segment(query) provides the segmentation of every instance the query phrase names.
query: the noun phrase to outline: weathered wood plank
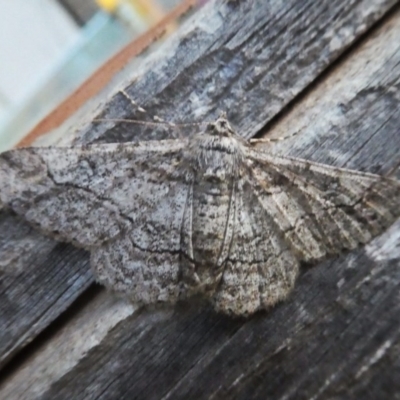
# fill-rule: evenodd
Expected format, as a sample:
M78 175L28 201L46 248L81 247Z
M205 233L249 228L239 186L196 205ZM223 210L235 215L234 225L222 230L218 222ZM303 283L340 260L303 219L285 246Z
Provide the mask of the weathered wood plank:
M0 365L8 361L20 347L28 343L61 313L94 281L89 266L89 257L87 253L69 246L40 236L31 228L15 216L5 213L0 213L0 352Z
M46 343L0 387L0 396L9 399L95 398L182 399L192 398L279 399L363 398L368 399L394 399L400 391L399 373L400 345L400 277L399 260L375 263L360 250L303 272L291 298L267 313L260 313L248 321L231 319L215 314L207 308L181 305L175 309L134 313L127 304L99 299L87 305L70 325L61 330L55 339ZM399 161L400 85L400 10L342 62L275 126L270 135L300 131L298 136L271 149L337 165L386 172ZM53 349L63 343L60 354ZM110 324L108 316L118 314ZM70 354L71 358L63 359L63 354ZM85 338L89 345L81 346ZM80 351L74 352L78 344Z
M200 119L214 116L217 109L229 109L231 118L245 136L253 135L272 118L347 48L396 4L397 0L327 0L316 2L310 1L267 1L259 0L211 3L182 28L175 37L165 43L158 53L141 63L132 62L132 77L126 85L128 92L151 112L177 119ZM28 254L19 267L23 274L14 283L0 289L1 319L9 328L0 332L0 366L13 354L30 341L64 310L83 292L90 282L86 256L69 246L62 247L64 253L49 257L46 239L35 236L36 257L43 261L32 269ZM142 137L151 138L158 133L113 123L96 124L85 127L80 135L83 141L102 140L119 141ZM130 104L122 95L117 95L106 103L104 117L135 117ZM5 228L3 242L7 247L19 246L13 243L21 226L11 237ZM19 310L19 321L10 328L9 321L15 310ZM4 268L2 280L6 280L13 266L12 262ZM1 214L0 224L7 224L3 219L11 216ZM44 276L52 276L56 274L53 280L42 281ZM66 264L61 273L59 262Z
M163 45L162 50L143 65L132 65L132 82L123 85L132 98L148 110L151 115L158 115L166 120L181 121L203 121L214 119L221 110L227 110L229 118L244 137L251 137L275 116L376 21L398 2L392 0L312 1L255 1L213 2L202 10L193 21L182 28L179 36L171 39ZM90 124L81 133L85 142L96 140L114 142L165 137L166 133L122 123L97 124ZM125 97L119 94L114 96L105 106L102 118L117 118L142 119L143 115L135 111Z

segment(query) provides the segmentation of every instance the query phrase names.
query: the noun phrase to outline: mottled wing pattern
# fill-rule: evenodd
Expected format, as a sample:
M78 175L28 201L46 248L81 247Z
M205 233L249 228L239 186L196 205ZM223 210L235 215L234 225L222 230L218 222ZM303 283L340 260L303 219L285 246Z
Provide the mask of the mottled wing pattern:
M233 212L235 213L233 237L222 277L213 299L214 306L218 310L229 314L246 316L252 314L259 309L266 308L285 298L293 287L298 271L299 264L292 252L277 222L260 201L252 181L248 180L248 176L245 176L237 182L235 193L235 206Z
M344 250L352 249L368 241L385 230L400 213L400 185L397 181L377 175L332 167L300 159L274 156L252 149L248 149L247 160L255 191L260 203L273 220L298 259L307 262L315 262L327 256L337 254Z
M155 302L160 295L167 302L171 284L177 286L179 266L180 228L188 189L181 175L177 177L183 149L186 145L185 140L169 141L122 144L97 144L85 146L44 148L28 148L9 151L0 155L0 181L2 185L0 192L1 201L50 236L76 244L92 251L92 264L100 281L113 288L131 293L135 288L141 302ZM168 288L160 291L160 286Z
M285 298L293 287L300 261L314 262L367 242L387 228L400 213L400 183L392 179L366 173L331 167L294 158L273 156L245 143L241 138L235 136L227 121L221 117L193 142L187 139L118 144L98 144L70 147L17 149L0 154L0 201L50 236L76 244L91 251L92 266L100 282L140 303L173 302L197 293L210 297L216 309L232 315L249 315L259 309L266 308Z

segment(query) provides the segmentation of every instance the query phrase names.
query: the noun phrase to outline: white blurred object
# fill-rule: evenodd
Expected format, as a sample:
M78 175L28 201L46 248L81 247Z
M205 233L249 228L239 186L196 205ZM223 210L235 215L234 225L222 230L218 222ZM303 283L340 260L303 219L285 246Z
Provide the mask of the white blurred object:
M16 53L16 57L8 57L8 61L4 62L5 51L0 50L1 62L0 79L9 84L10 93L14 93L13 101L9 101L8 96L2 95L0 83L0 98L5 97L2 116L0 114L0 151L13 147L43 118L75 90L101 65L110 57L135 36L133 32L111 16L99 10L86 25L80 28L71 23L74 30L72 35L58 35L57 30L62 31L62 25L54 14L50 14L46 6L47 2L54 4L53 0L15 0L19 5L18 12L1 12L0 17L0 25L1 41L9 42L7 47L12 47ZM1 25L1 19L10 19L9 23L17 25L16 31L23 34L20 42L13 42L13 32L7 32ZM36 13L41 14L40 22L36 23L24 19L29 13L34 3L38 9ZM63 9L60 9L61 18L69 18ZM41 31L33 41L35 35L30 32L31 29ZM15 69L15 77L11 78L11 73ZM35 63L33 54L37 54ZM6 0L0 0L0 4Z
M159 21L167 13L158 2L163 0L96 0L101 9L82 27L78 27L63 8L55 0L0 0L1 11L0 20L0 151L13 147L47 115L53 110L75 90L109 58L135 37ZM168 0L175 4L181 0ZM169 29L174 29L174 25L170 23Z
M66 47L71 46L79 37L79 28L58 3L52 0L0 0L0 90L0 115L4 115L7 108L22 102L30 94L38 79L46 75L51 67L53 60L59 58L64 52Z

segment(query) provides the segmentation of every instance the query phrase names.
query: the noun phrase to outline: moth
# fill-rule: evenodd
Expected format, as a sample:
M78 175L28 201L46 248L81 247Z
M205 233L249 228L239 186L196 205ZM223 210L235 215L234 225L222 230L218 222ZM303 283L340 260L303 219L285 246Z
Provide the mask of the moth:
M248 316L261 309L266 309L286 298L294 286L300 263L314 263L367 242L387 228L400 214L400 182L386 177L328 166L300 159L273 155L236 134L225 117L221 116L202 132L189 138L117 144L95 144L67 147L32 147L7 151L0 155L0 201L47 235L91 251L91 267L99 282L141 304L164 302L175 304L178 300L199 296L209 300L217 311L236 316Z

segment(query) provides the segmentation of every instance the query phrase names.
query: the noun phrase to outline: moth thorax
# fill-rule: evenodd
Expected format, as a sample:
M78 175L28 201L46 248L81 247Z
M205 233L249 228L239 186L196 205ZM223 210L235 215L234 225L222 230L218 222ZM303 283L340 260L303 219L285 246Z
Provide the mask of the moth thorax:
M223 137L204 134L200 136L198 141L196 144L196 152L195 150L196 158L195 163L196 167L202 171L202 174L211 168L222 168L226 169L227 173L234 170L242 153L240 146L236 139L232 138Z

